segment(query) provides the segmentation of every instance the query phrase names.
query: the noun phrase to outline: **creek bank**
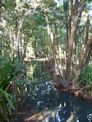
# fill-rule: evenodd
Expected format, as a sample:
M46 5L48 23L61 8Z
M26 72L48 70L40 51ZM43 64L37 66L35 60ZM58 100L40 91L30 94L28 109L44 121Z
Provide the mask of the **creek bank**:
M78 88L73 87L70 83L67 87L65 87L61 84L58 86L56 86L54 85L55 88L61 92L67 92L74 95L75 96L82 98L84 100L89 103L92 103L92 95L91 95L85 91L82 91L82 89L80 87Z

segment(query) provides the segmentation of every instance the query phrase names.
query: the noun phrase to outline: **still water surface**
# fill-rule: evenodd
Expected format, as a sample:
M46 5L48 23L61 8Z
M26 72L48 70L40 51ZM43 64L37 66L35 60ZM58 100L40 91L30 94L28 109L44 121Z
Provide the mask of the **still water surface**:
M37 83L34 85L30 84L30 82L26 84L30 89L31 87L31 91L29 90L26 91L25 95L26 99L24 100L24 96L22 97L24 101L24 103L22 108L27 107L28 105L27 112L29 110L33 110L34 113L30 112L29 111L30 115L29 117L32 117L32 115L36 115L36 113L41 113L42 115L40 116L44 118L39 121L37 120L34 121L30 120L26 122L92 122L92 104L88 103L80 98L72 95L66 92L60 92L54 88L54 87L50 81L46 81L48 82L41 82ZM24 120L25 120L24 115L22 119L19 116L16 121L17 122L24 122ZM14 122L12 119L10 122ZM23 101L22 102L23 104Z
M46 116L42 122L92 122L92 104L86 102L80 98L72 95L66 92L62 92L62 93L56 90L53 86L51 82L49 81L50 82L41 83L40 85L40 83L35 86L35 88L32 93L31 96L29 94L29 99L28 97L27 102L29 102L31 106L32 107L36 109L36 110L40 112L41 111L45 110L44 115L45 116Z

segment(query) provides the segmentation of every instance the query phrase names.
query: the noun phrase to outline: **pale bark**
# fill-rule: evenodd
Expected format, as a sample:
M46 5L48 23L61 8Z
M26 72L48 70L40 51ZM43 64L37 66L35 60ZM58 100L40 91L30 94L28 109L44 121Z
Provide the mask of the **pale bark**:
M87 16L85 24L84 34L84 38L82 39L84 39L82 44L80 54L79 63L76 68L77 69L73 69L75 70L74 74L75 72L75 76L73 80L73 83L78 80L79 77L82 70L84 69L88 62L89 62L92 50L92 38L91 36L89 40L89 17Z
M70 8L69 12L70 10L71 19L72 17L71 22L71 31L69 37L68 44L67 55L67 59L66 63L67 61L66 68L66 80L69 81L71 80L70 74L71 70L72 62L73 50L74 52L73 47L73 43L74 45L76 35L77 27L79 19L80 16L83 8L83 3L81 3L80 9L76 16L73 15L71 11L73 11L72 8L74 8L70 6L73 6L71 2L71 0L69 5L70 5L69 9Z
M84 67L85 69L85 64L89 61L92 50L92 38L91 38L86 42L88 43L84 44L84 51L81 51L79 64L76 69L75 74L76 74L73 80L73 83L77 81L81 72L83 69Z
M50 41L51 46L50 44L53 53L52 56L54 61L53 68L53 83L54 85L58 85L63 84L65 87L67 83L67 81L66 83L65 76L63 74L63 67L61 61L60 57L61 59L59 52L60 54L59 50L59 46L56 41L57 38L54 36L56 36L53 32L51 26L49 24L48 16L46 12L45 16L46 14L46 18L47 28L48 38ZM56 32L56 27L54 24L55 30Z

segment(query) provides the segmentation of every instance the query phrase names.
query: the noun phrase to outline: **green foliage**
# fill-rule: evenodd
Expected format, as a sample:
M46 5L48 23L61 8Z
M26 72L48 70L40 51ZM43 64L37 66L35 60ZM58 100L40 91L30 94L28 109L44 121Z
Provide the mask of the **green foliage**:
M4 118L4 121L8 121L9 120L8 116L11 110L14 111L15 111L15 98L13 96L13 90L14 80L16 80L15 84L17 85L19 83L17 79L19 79L19 80L23 77L24 73L24 67L22 63L16 58L12 59L9 59L1 58L0 63L0 115L3 120ZM10 90L8 86L11 86L12 87L12 91Z
M92 64L89 64L82 72L80 76L80 80L84 81L89 84L92 83Z
M8 114L10 109L15 110L14 99L12 96L12 91L7 90L8 85L13 85L12 81L14 80L17 88L18 94L21 100L20 101L20 105L23 109L23 105L27 99L25 98L30 95L35 87L39 82L43 83L47 81L51 80L51 76L48 71L45 67L44 64L35 62L34 61L33 65L31 61L31 65L27 68L32 67L31 73L26 77L25 73L26 73L24 62L19 60L18 58L8 58L16 55L17 55L17 48L19 48L19 51L23 49L22 55L25 51L25 55L28 52L23 48L27 48L27 44L30 44L30 48L32 45L32 47L34 51L34 55L36 58L40 58L56 56L57 55L52 53L56 51L54 51L54 47L58 47L59 46L62 52L66 51L67 45L67 32L69 29L69 3L68 5L69 0L63 0L63 4L62 1L59 6L55 5L53 0L43 0L43 1L39 6L34 8L31 3L31 0L26 1L20 0L20 4L17 5L16 0L2 0L2 4L1 8L2 12L1 17L1 21L3 22L2 26L2 30L1 32L2 36L0 44L0 57L1 55L0 62L0 112L2 117L3 117L3 115L8 122ZM76 46L77 44L76 51L77 56L76 59L78 59L79 58L81 49L81 45L83 41L84 33L84 25L81 25L81 19L79 24L78 27L76 41ZM92 64L87 66L80 76L80 80L85 80L88 84L92 83ZM48 21L48 23L50 27L53 37L53 41L51 41L50 36L50 34L48 34L47 25L45 15L47 11ZM20 23L21 21L24 17L23 23ZM89 2L92 0L84 0ZM27 79L29 76L29 83ZM30 83L31 84L33 88L30 87ZM18 28L19 30L21 32L18 32ZM28 13L27 15L24 13ZM27 51L31 51L31 49ZM61 58L63 57L62 55ZM9 111L8 109L9 106Z
M5 0L3 1L2 2L2 6L6 8L4 9L7 9L9 11L14 10L16 3L15 5L15 0Z
M43 81L47 81L51 80L51 75L50 75L48 70L46 70L46 66L45 68L44 64L40 63L36 63L35 70L34 68L33 78L39 80L37 81L45 80Z
M4 60L4 59L3 57L0 61L0 112L1 120L4 119L4 121L8 121L8 115L10 110L15 110L14 103L14 99L12 95L11 95L7 89L9 84L10 84L11 79L12 81L13 75L13 71L12 73L13 69L12 64L10 60L6 59L8 60Z
M1 60L0 63L1 63L0 68L0 87L2 88L6 88L7 84L11 81L12 77L12 70L13 70L10 62L9 61L5 61Z

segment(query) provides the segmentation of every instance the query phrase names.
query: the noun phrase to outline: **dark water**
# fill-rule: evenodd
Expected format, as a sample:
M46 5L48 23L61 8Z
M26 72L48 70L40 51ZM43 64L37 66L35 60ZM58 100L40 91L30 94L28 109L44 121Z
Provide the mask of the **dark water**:
M44 115L45 116L46 116L44 120L40 121L43 122L92 122L92 104L88 103L80 98L72 95L66 92L62 92L62 93L55 89L51 82L42 82L38 84L37 84L31 93L31 95L29 92L25 101L25 106L29 106L30 109L33 109L37 111L38 112L45 110Z
M74 119L75 117L74 122L91 122L92 120L92 104L90 104L82 100L82 99L69 94L70 93L60 93L59 96L58 103L61 104L65 104L65 106L63 105L64 106L59 113L60 116L65 119L64 122L66 122L66 119L68 122L70 115L71 117L71 112ZM64 114L63 112L64 110Z

